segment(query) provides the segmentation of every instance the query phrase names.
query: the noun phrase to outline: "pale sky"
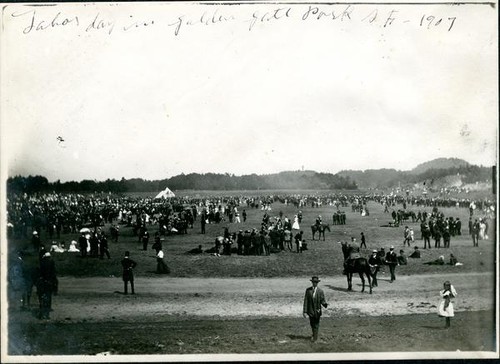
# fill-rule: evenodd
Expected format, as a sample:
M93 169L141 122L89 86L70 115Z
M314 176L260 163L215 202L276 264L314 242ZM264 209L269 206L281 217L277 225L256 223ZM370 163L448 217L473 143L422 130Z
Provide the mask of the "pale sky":
M182 173L206 173L263 174L302 169L335 173L344 169L394 168L407 171L422 162L441 157L458 157L475 164L491 166L496 163L498 124L498 12L490 6L411 6L353 5L342 18L346 5L320 7L326 16L307 15L308 5L292 5L286 17L286 5L205 6L189 4L124 4L61 4L49 7L8 6L4 9L1 45L2 121L2 168L4 175L31 174L45 175L50 181L119 178L163 179ZM174 34L178 17L184 15L178 35ZM395 10L393 23L384 25L391 10ZM149 26L123 28L138 21ZM42 20L47 29L35 30Z

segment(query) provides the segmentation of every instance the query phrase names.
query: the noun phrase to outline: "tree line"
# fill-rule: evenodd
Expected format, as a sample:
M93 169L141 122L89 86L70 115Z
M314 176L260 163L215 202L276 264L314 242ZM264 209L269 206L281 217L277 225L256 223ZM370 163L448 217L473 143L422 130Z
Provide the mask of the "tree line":
M45 176L19 176L9 177L7 181L7 193L25 193L48 192L82 193L105 192L117 193L134 192L157 192L168 187L172 190L281 190L291 189L352 190L357 189L356 182L350 178L326 173L320 173L309 171L296 171L265 175L254 174L239 176L231 174L222 174L210 173L202 174L194 173L177 175L168 179L158 180L145 180L140 178L128 179L122 178L121 180L109 179L102 181L89 180L62 182L58 180L50 183Z
M182 174L161 180L146 180L139 178L115 180L109 179L102 181L88 180L63 182L59 181L49 182L45 176L18 176L7 178L7 189L8 193L58 192L88 193L99 192L124 193L129 192L157 192L168 187L172 190L288 190L296 189L313 190L355 190L359 188L387 188L425 182L429 188L436 181L447 176L460 175L463 183L488 182L492 180L492 168L472 165L456 167L438 169L432 168L418 174L390 169L386 169L359 171L343 171L336 174L322 173L311 171L291 171L265 175L254 174L239 176L232 174L220 174L212 173L200 174L196 173Z

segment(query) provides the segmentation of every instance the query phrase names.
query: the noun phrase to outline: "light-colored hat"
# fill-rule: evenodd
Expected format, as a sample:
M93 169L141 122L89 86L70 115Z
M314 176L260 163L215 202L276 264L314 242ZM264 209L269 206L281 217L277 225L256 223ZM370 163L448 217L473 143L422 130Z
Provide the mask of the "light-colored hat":
M393 250L394 248L394 246L392 246L391 245L390 250Z
M37 231L33 231L33 235L37 235L39 233Z
M376 253L377 253L379 252L375 249L371 252Z
M51 256L50 252L46 252L43 256L44 257L50 257Z

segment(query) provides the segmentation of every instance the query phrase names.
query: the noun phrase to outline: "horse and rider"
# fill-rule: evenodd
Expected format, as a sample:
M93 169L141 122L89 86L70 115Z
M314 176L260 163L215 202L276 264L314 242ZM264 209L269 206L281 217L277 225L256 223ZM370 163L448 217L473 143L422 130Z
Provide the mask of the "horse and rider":
M352 277L354 273L358 273L361 279L362 283L362 292L364 292L365 286L365 275L367 279L370 291L370 295L372 293L371 272L370 266L367 260L360 255L359 248L353 239L351 243L345 242L341 242L342 251L344 256L344 269L343 274L347 275L348 287L348 291L352 291Z
M323 241L325 241L325 230L330 231L330 227L329 224L323 224L322 221L321 215L319 215L316 219L315 224L311 226L312 236L312 240L315 240L315 234L318 233L318 240L320 240L322 236L323 237Z

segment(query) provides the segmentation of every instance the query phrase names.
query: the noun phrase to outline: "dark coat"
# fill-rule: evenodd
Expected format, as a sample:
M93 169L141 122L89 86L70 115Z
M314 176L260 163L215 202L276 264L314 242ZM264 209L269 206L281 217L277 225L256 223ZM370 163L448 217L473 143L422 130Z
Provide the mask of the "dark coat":
M397 265L398 263L397 258L397 254L393 251L389 251L386 256L385 260L387 265Z
M129 258L123 258L121 262L123 269L123 280L126 281L133 281L134 279L133 272L133 268L135 268L137 264L135 261Z
M316 294L317 295L313 296L313 287L308 287L305 292L303 308L303 313L307 313L311 317L320 317L322 314L322 306L326 308L328 305L325 300L324 293L318 286L316 289Z

